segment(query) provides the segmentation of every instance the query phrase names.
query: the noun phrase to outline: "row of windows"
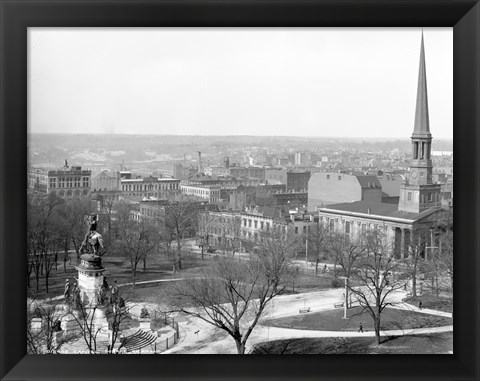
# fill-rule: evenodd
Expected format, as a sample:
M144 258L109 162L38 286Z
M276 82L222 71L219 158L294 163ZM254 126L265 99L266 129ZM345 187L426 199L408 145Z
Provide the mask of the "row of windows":
M331 175L328 175L326 176L327 180L330 180ZM340 180L342 179L342 176L340 175L338 175L337 179Z
M426 196L422 194L420 202L428 202L439 201L438 198L439 195L436 193L428 192ZM412 193L414 192L408 192L407 195L407 199L408 201L412 201Z
M160 186L163 184L122 184L122 191L132 191L153 190L178 190L178 184L176 183L165 184L168 186Z
M270 223L268 222L263 223L265 222L263 221L253 220L253 224L255 229L257 229L259 224L258 224L260 221L260 228L262 231L265 227L267 231L268 231L270 227ZM243 218L243 226L246 227L247 227L247 221L248 223L248 227L251 228L252 228L252 219L249 219Z

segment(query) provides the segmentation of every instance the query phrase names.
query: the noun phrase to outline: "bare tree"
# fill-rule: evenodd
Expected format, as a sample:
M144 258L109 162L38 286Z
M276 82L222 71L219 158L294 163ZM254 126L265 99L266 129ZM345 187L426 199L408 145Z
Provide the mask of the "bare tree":
M366 248L361 257L357 260L352 272L351 278L362 285L358 287L347 286L353 296L357 299L362 307L373 318L376 341L376 345L380 344L381 315L386 307L394 304L391 298L394 291L404 288L405 283L398 279L395 273L400 270L399 263L395 260L395 256L392 244L378 228L367 233L365 243Z
M77 262L79 261L80 255L80 248L84 238L86 229L85 220L85 216L92 212L91 200L88 198L83 197L79 198L75 198L64 204L59 214L59 217L62 222L65 236L72 243L77 255Z
M176 249L173 253L172 261L173 263L173 272L175 273L182 269L182 249L183 239L189 236L195 236L195 233L197 225L197 211L195 207L195 202L188 198L170 202L166 207L165 205L165 226L171 241L176 241Z
M424 259L425 261L426 243L427 245L426 235L429 231L425 228L420 228L412 231L410 235L410 239L406 248L407 250L407 256L403 259L403 263L407 270L407 274L410 276L412 284L411 290L412 296L417 297L417 279L420 274L425 272L425 266Z
M60 330L60 317L56 310L56 305L50 300L45 300L41 301L30 298L27 302L27 353L31 354L54 353L58 351L59 346L54 337L56 332ZM42 325L38 328L31 327L34 319L39 319Z
M135 289L135 283L138 265L141 260L151 252L153 251L158 244L157 236L158 232L154 225L149 220L134 221L136 220L130 220L126 226L118 242L121 252L125 254L129 259L133 286Z
M308 250L308 254L313 253L315 260L315 276L319 275L318 274L318 266L321 258L325 257L327 251L327 247L328 239L330 232L322 223L317 222L307 226L307 232Z
M200 211L198 215L198 225L197 238L199 242L201 249L201 255L204 260L204 253L205 247L209 247L209 239L211 231L213 224L213 218L208 211Z
M449 278L450 280L450 287L452 291L454 282L453 275L453 235L454 231L453 226L453 210L449 210L442 213L438 218L434 232L438 243L438 259L443 269Z
M350 300L349 293L349 281L355 271L357 271L356 266L361 259L367 248L362 239L363 238L351 239L340 233L332 232L328 238L329 247L331 252L335 259L336 263L338 263L342 269L342 274L346 279L345 281L347 284L345 299L348 307L348 301ZM334 276L338 278L338 274L335 272Z
M172 287L170 296L176 310L203 320L208 323L225 331L234 339L238 354L244 354L247 342L253 330L264 313L266 307L271 300L284 292L294 274L289 270L293 251L291 243L285 234L270 234L264 236L258 244L259 254L250 256L250 260L239 263L228 257L221 257L207 270L199 277L187 279L182 282L176 282ZM178 305L179 298L187 301L186 305Z
M56 264L58 257L58 252L62 248L64 243L62 235L62 225L59 219L59 209L64 201L52 194L46 195L37 195L28 197L27 210L28 215L27 222L27 274L34 272L36 279L36 291L39 291L39 281L41 276L45 276L46 291L48 292L48 280L51 271Z
M67 304L66 309L65 316L69 316L73 318L84 341L90 354L94 354L97 353L97 340L102 328L97 322L96 318L103 313L101 304L90 304L86 301L82 301L79 296L74 302Z

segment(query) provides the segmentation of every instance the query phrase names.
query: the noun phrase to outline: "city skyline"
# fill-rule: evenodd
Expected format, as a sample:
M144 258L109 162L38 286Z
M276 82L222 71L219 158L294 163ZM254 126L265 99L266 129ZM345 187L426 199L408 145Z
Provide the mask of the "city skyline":
M352 29L305 28L260 30L256 29L121 29L29 28L29 133L83 133L179 135L214 135L327 137L350 138L400 138L410 135L414 120L421 28ZM451 28L425 28L424 32L430 117L433 135L437 139L452 139L453 32Z

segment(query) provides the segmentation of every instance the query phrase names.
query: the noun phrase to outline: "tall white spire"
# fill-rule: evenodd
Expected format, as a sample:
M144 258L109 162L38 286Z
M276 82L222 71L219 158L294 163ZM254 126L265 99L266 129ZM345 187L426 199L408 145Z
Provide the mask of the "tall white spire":
M429 115L428 106L427 86L425 58L424 44L423 29L422 31L420 58L419 71L417 92L416 109L415 113L414 130L412 138L417 137L430 137Z

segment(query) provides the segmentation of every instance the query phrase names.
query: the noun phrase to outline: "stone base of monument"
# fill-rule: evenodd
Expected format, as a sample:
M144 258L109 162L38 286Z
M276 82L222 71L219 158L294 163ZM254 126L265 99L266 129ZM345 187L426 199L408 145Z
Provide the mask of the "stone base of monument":
M151 329L151 319L149 318L140 318L139 323L139 328L145 331L150 331Z
M92 323L92 332L96 332L99 331L99 333L107 333L109 328L108 321L105 312L106 311L102 308L97 308L88 312L88 320L93 322ZM94 314L93 316L93 320L89 320L92 319L92 315L90 314Z
M69 315L65 315L61 320L61 328L65 335L67 336L80 334L81 333L81 329L80 324L81 324L81 320L76 317Z
M92 328L91 330L92 332L107 333L109 325L105 311L103 308L90 309L92 310L87 309L85 316L78 312L74 312L73 315L67 315L62 318L61 323L61 328L65 335L69 336L72 335L81 334L82 330L81 325L85 324L84 323L84 319L87 318L87 325Z

